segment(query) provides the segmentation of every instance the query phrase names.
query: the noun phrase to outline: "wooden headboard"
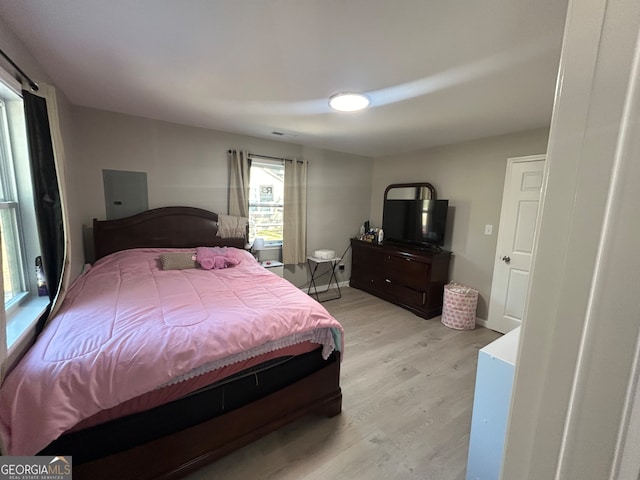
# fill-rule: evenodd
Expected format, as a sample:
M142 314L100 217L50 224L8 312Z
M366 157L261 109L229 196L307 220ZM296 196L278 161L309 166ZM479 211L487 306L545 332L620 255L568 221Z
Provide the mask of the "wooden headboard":
M218 228L218 214L197 208L189 207L164 207L146 211L132 216L120 219L101 221L94 219L93 228L95 255L95 261L113 252L134 248L192 248L200 246L230 246L244 249L246 238L223 238L216 236Z

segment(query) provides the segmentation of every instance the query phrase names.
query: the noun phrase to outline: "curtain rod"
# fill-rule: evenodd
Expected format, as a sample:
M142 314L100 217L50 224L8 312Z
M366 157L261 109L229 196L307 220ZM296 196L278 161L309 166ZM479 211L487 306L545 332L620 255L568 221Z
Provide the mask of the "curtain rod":
M274 160L289 161L295 161L292 159L285 158L279 157L274 157L265 155L253 154L249 153L247 157L252 157L268 159ZM230 149L229 148L228 153L229 154L231 154L235 151Z
M0 49L0 53L13 67L22 77L23 79L27 80L30 87L33 91L38 91L39 87L37 83L30 78L2 49Z

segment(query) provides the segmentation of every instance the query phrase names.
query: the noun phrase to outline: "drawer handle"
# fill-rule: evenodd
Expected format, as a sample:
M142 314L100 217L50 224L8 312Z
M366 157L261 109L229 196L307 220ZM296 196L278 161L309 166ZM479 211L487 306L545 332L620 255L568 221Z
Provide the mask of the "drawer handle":
M426 301L426 294L424 291L422 294L422 304L425 305Z
M391 283L391 282L389 279L385 279L386 284L387 283Z

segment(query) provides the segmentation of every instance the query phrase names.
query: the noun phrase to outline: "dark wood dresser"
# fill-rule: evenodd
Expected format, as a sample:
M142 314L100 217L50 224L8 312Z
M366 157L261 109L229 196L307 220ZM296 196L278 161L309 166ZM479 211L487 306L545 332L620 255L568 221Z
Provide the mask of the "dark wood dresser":
M451 252L447 251L436 252L432 250L409 246L378 244L351 239L352 263L350 286L367 292L408 309L425 318L431 318L440 315L442 311L444 284L448 283L448 276Z

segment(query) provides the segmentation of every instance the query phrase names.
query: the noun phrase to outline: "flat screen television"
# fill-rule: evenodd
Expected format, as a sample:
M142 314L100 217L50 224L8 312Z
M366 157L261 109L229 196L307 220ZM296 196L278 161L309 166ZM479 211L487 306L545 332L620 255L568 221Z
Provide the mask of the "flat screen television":
M448 200L397 199L386 199L383 208L383 227L385 241L412 244L426 246L443 246L446 226L448 207Z

